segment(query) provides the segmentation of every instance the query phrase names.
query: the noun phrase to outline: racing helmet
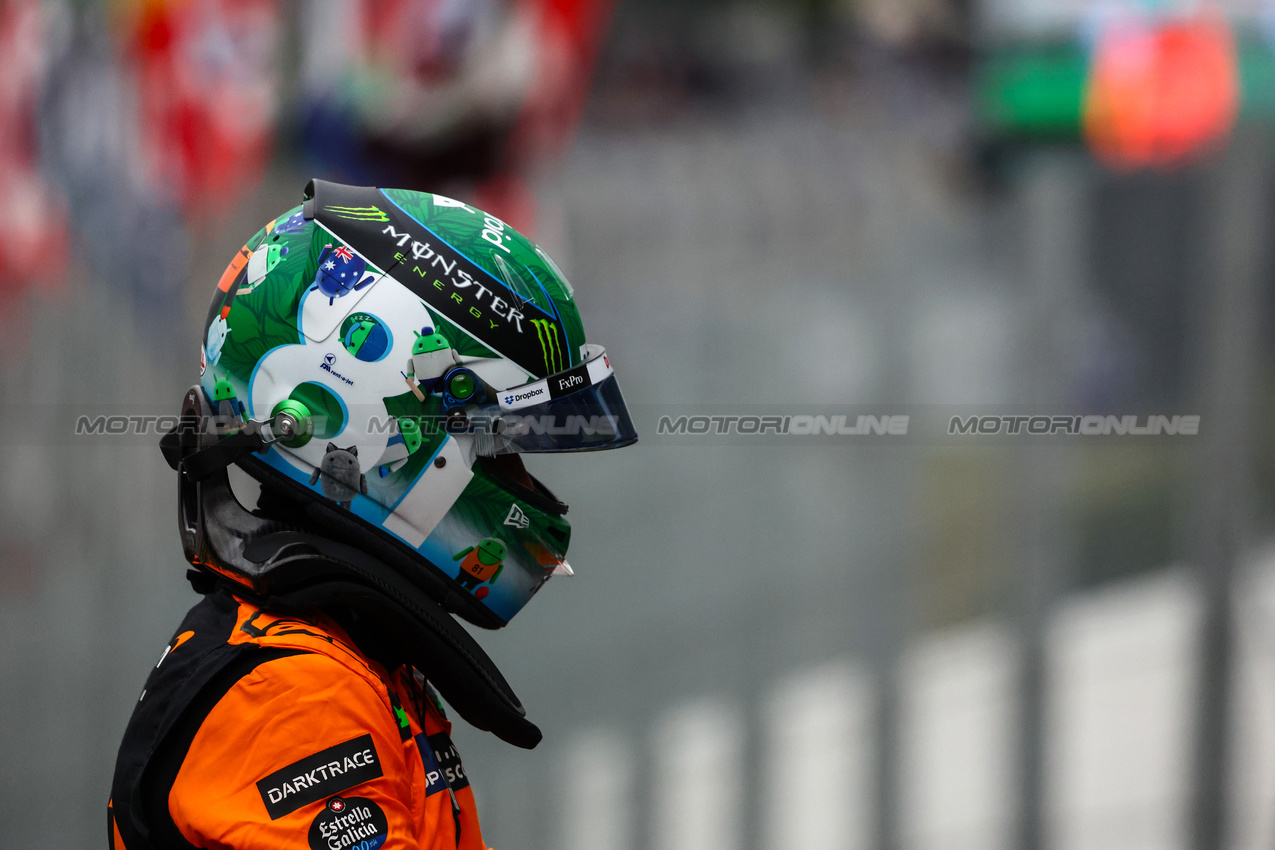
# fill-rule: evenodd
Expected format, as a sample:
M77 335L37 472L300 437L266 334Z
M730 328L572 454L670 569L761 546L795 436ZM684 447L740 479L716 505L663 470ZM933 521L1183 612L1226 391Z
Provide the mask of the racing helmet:
M460 201L425 192L348 186L316 180L307 185L303 204L270 222L245 243L220 278L204 325L199 384L186 394L181 427L164 440L169 462L182 471L182 529L187 558L201 570L261 595L307 577L287 574L290 562L313 571L314 558L288 558L289 550L313 550L316 540L336 540L347 554L326 561L353 564L363 555L424 591L446 610L486 629L505 626L553 575L569 574L567 506L522 467L520 453L593 451L627 446L638 439L606 350L587 341L570 284L548 254L504 222ZM262 484L262 507L250 512L210 485L233 462Z

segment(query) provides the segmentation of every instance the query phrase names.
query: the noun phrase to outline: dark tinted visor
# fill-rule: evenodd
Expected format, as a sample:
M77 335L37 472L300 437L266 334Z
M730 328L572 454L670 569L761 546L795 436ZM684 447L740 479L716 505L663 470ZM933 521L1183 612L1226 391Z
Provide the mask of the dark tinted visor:
M612 373L598 383L542 403L513 410L501 410L493 406L484 406L473 419L481 431L488 421L494 431L494 453L539 453L601 450L617 448L634 443L638 438L616 377Z

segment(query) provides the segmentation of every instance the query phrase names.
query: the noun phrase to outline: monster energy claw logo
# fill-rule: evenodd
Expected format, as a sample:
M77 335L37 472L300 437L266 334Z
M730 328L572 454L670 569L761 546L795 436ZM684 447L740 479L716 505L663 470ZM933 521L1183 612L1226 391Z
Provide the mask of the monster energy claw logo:
M324 210L338 217L358 221L366 221L385 222L389 220L387 214L376 206L355 207L345 206L326 206Z
M530 322L535 326L546 366L547 375L562 371L564 367L560 345L558 339L558 332L556 324L544 319L534 319Z

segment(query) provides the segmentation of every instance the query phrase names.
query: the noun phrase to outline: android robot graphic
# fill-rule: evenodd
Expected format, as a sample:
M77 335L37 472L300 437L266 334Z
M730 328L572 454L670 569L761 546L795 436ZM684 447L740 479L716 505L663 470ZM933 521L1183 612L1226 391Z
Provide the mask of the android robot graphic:
M222 418L224 426L229 429L236 429L242 427L245 410L243 403L239 400L231 383L223 378L215 382L212 400L218 416Z
M419 425L415 420L404 417L397 420L397 432L388 440L386 449L377 464L380 477L384 478L404 465L409 457L421 448L423 442Z
M247 264L244 282L237 290L237 295L246 295L254 291L264 280L267 274L274 270L288 252L288 247L280 244L262 244L252 255Z
M206 338L205 349L206 364L210 366L215 366L219 360L225 343L230 332L227 321L224 317L219 316L210 323Z
M434 328L426 326L417 335L404 377L413 394L421 401L425 401L425 394L421 388L422 384L428 392L435 380L458 363L449 343L443 335L436 332Z
M347 449L341 449L329 442L319 467L312 473L309 484L313 485L321 481L321 487L324 494L335 501L342 507L349 509L354 496L360 493L367 495L366 476L361 473L357 456L357 446L352 446Z
M362 289L375 281L378 277L366 274L367 262L344 246L334 249L329 243L320 255L318 271L309 291L318 290L322 295L329 298L329 305L333 305L336 299Z
M352 322L342 337L342 343L348 352L361 361L374 362L385 354L390 344L390 339L383 325L373 319L367 318Z
M499 539L492 537L483 538L476 546L468 547L453 556L453 561L462 559L457 577L457 581L468 590L473 591L476 586L485 581L494 584L503 569L503 561L506 556L506 547ZM487 596L487 588L480 588L474 593L481 598Z

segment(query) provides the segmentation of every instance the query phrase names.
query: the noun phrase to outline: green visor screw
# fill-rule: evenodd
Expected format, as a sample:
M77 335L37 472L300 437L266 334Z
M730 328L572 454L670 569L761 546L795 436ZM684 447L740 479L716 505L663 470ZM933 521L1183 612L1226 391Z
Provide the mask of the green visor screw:
M453 376L450 380L448 386L450 395L459 400L467 399L473 395L475 391L475 383L472 377L468 374L462 372Z
M271 417L274 429L279 438L279 442L284 446L295 449L306 445L314 435L314 424L312 415L306 405L294 399L288 398L276 404L272 411Z

